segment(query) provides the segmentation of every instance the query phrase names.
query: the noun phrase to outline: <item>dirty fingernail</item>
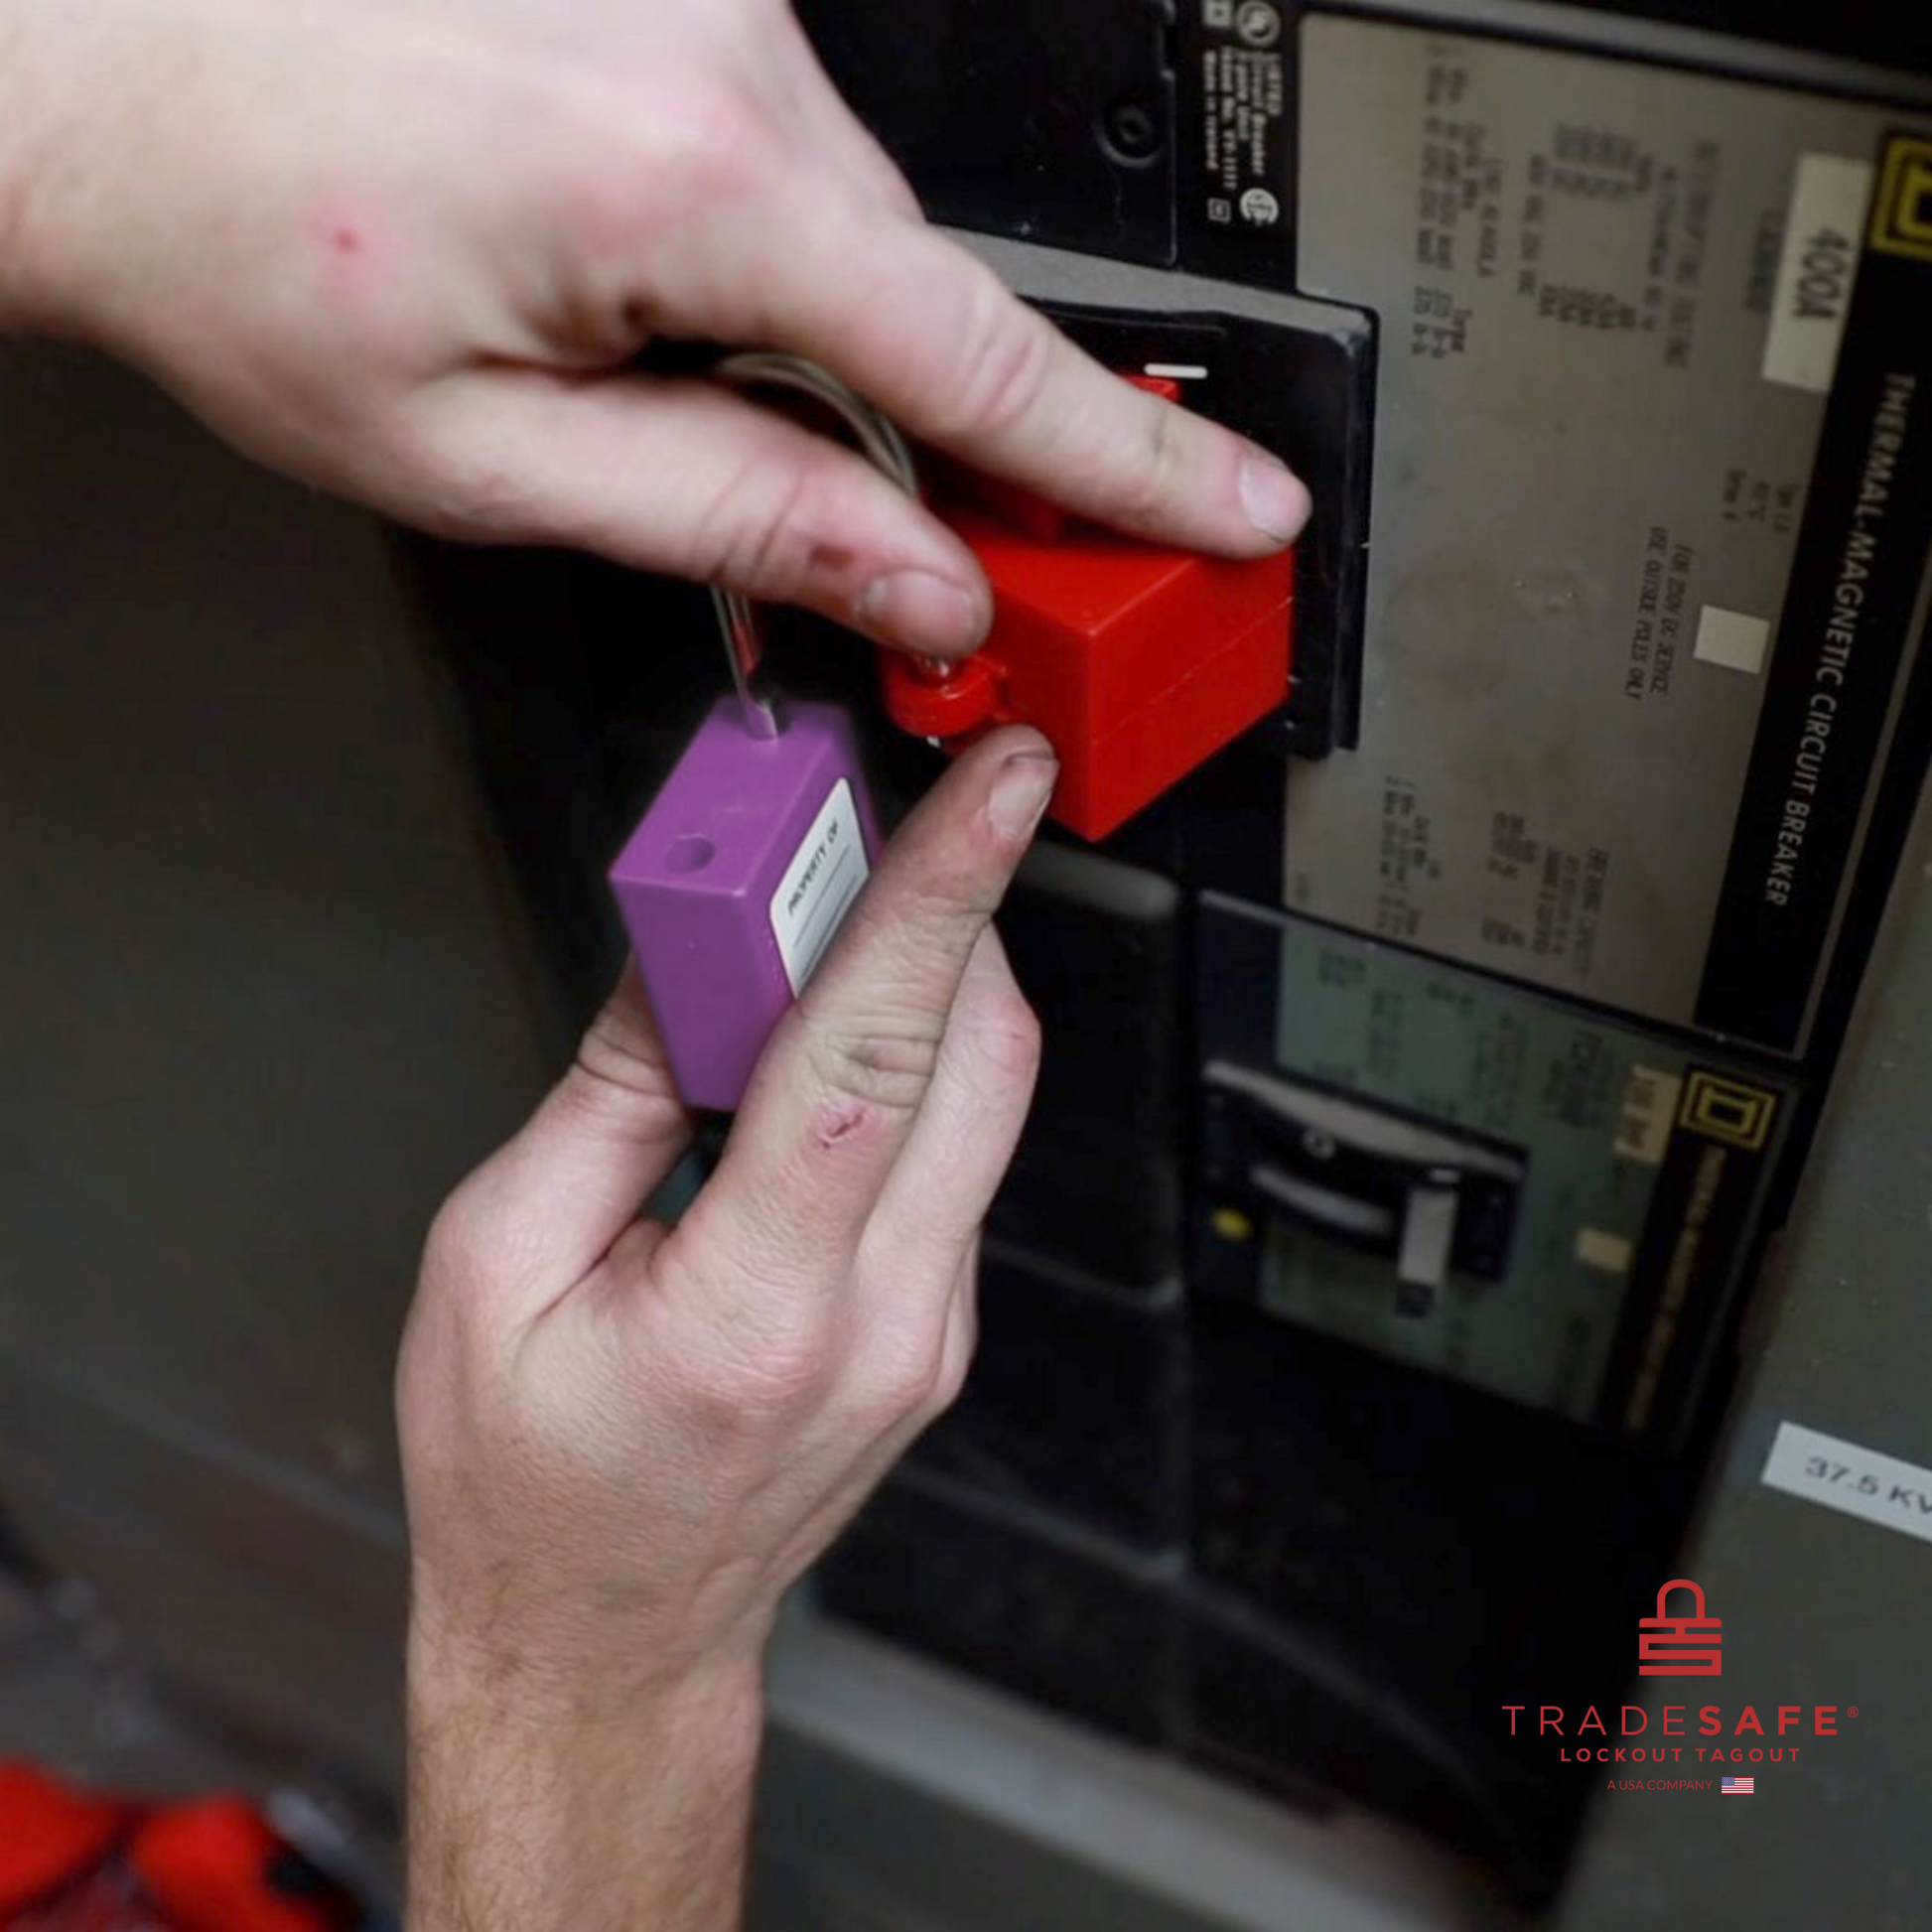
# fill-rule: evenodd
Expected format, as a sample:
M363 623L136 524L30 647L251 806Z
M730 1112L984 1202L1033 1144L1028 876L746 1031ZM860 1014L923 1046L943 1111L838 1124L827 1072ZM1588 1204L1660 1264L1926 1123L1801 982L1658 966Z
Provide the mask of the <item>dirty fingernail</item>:
M867 627L906 647L941 656L953 656L972 651L984 638L989 617L983 597L956 582L923 570L907 569L882 576L867 586L857 603L858 615Z
M1049 754L1026 750L1009 758L995 778L987 802L988 817L997 832L1012 840L1030 836L1045 810L1058 774L1058 763Z

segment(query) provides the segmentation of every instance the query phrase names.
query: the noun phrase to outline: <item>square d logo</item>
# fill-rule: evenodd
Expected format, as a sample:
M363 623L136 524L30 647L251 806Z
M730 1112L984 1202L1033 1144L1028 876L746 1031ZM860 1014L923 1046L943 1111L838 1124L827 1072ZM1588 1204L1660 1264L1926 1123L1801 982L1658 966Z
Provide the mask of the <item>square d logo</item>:
M1874 200L1869 244L1873 250L1932 262L1932 137L1894 137L1886 147L1877 195Z
M1776 1105L1776 1096L1770 1092L1704 1071L1695 1071L1687 1079L1680 1116L1680 1124L1707 1137L1748 1151L1760 1150L1767 1140Z

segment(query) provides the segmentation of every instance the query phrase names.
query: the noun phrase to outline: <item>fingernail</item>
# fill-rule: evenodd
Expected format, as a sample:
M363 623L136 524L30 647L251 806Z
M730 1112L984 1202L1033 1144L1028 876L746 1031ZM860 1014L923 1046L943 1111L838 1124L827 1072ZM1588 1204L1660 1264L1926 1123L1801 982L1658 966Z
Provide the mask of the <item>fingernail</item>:
M1276 544L1285 545L1294 540L1308 520L1311 508L1310 492L1287 467L1267 452L1256 449L1243 459L1237 483L1244 510L1254 527Z
M988 818L997 832L1014 841L1031 835L1045 810L1058 775L1057 761L1049 755L1035 751L1025 751L1010 756L994 780L987 802Z
M983 640L990 617L983 596L953 581L925 571L910 569L884 575L867 586L858 600L857 612L864 625L907 646L941 656L955 656L971 651Z

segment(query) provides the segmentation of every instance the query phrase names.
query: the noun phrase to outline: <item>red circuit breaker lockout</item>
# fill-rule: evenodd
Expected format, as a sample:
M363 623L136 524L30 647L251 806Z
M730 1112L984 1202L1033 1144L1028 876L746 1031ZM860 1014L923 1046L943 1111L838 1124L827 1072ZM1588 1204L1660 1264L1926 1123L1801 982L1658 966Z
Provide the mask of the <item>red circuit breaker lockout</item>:
M1293 552L1237 562L1152 546L1081 523L1054 507L1002 486L976 483L934 497L933 508L973 549L994 588L995 613L987 642L971 656L942 669L889 650L879 653L886 708L898 727L955 751L995 725L1026 722L1044 733L1062 765L1048 816L1085 839L1100 840L1287 700L1289 685L1294 571Z

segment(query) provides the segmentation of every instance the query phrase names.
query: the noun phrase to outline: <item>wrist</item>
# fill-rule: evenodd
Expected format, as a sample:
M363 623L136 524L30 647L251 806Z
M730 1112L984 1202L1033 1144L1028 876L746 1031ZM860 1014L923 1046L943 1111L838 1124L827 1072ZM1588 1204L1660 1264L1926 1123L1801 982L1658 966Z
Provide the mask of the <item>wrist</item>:
M757 1655L722 1657L672 1672L623 1670L554 1657L539 1660L426 1627L420 1615L413 1623L409 1651L409 1903L411 1932L447 1932L482 1924L596 1932L633 1932L641 1924L671 1932L720 1932L739 1924L762 1718L761 1662Z
M467 1568L448 1574L417 1551L412 1563L408 1654L411 1684L430 1695L461 1701L478 1695L506 1701L521 1722L572 1725L622 1719L650 1720L701 1699L744 1699L757 1709L772 1616L762 1615L726 1624L714 1616L665 1616L634 1597L599 1604L587 1592L548 1587L507 1600Z
M746 1643L699 1655L665 1656L641 1630L631 1643L591 1645L548 1638L524 1644L507 1632L480 1633L441 1616L418 1602L412 1610L407 1656L410 1720L438 1725L485 1711L504 1729L540 1743L546 1732L574 1741L588 1730L703 1730L723 1745L734 1741L755 1756L760 1722L763 1672L761 1646Z

